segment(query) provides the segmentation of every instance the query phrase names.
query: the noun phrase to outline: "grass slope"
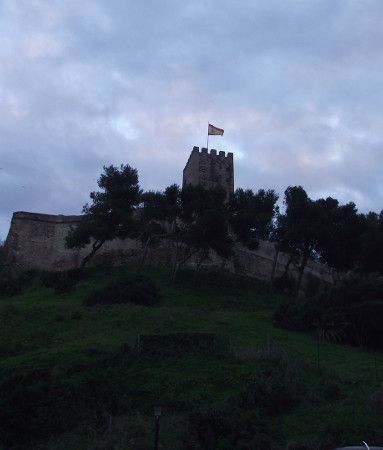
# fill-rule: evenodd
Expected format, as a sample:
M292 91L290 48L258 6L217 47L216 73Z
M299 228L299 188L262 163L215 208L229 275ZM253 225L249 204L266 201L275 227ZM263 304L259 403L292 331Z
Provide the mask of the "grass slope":
M293 407L276 414L262 413L265 429L276 426L279 437L270 448L298 448L302 443L308 448L326 449L337 443L358 444L362 439L375 444L383 443L381 418L368 408L366 401L371 394L378 389L383 372L383 354L327 343L319 345L320 370L318 370L318 347L313 336L291 332L274 327L271 319L276 303L290 300L270 291L268 286L257 281L216 274L183 272L176 284L171 285L166 270L150 268L144 269L160 286L163 298L160 306L148 307L129 304L103 307L82 307L82 300L94 289L133 270L129 267L90 269L74 291L63 295L55 295L52 289L42 288L37 279L18 296L0 299L0 430L6 448L75 449L147 449L153 446L152 405L158 402L164 407L161 422L161 443L163 449L206 448L191 441L189 414L194 412L225 408L230 417L230 399L236 398L270 362L277 363L281 355L299 365L302 377L299 383L305 386L303 397ZM213 333L231 345L227 353L195 354L180 350L173 356L137 356L133 350L139 335L159 335L171 333ZM221 442L215 448L233 448L233 444ZM235 448L255 448L250 445L237 443Z

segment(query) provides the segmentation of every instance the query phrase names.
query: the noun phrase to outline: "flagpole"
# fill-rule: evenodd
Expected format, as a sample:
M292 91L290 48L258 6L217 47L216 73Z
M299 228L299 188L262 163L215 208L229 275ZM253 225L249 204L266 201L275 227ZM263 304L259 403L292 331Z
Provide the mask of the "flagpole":
M208 121L207 136L207 151L209 147L208 148L209 140L209 123Z

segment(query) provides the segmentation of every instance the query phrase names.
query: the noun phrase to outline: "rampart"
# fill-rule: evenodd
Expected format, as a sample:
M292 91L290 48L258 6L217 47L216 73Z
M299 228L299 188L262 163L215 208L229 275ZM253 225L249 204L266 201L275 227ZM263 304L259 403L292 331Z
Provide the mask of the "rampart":
M195 185L201 185L208 189L217 186L222 186L226 192L226 199L228 200L232 195L234 191L234 174L233 153L228 152L226 156L224 151L219 151L217 155L217 150L213 149L208 152L207 148L202 148L200 152L199 147L194 147L183 171L183 186L188 184Z
M10 262L16 267L23 270L35 269L60 271L78 267L83 257L90 252L90 248L71 250L65 248L65 238L70 228L79 223L81 216L74 216L52 215L23 212L14 212L10 228L5 244L5 248ZM249 276L264 280L269 280L275 263L275 273L277 277L282 275L288 260L288 255L280 252L275 262L275 246L268 241L261 241L258 250L250 250L239 244L234 245L234 255L231 260L226 263L225 268L230 272ZM137 262L142 253L140 242L128 239L123 241L117 240L106 242L92 261L93 265L105 264L110 265L117 265ZM150 250L147 259L151 264L158 265L170 266L173 256L173 248L170 242L163 241L160 246ZM309 261L305 274L311 274L327 282L332 282L332 277L327 267L314 261ZM212 251L204 265L206 267L222 267L222 260ZM187 263L191 267L195 266L197 259L192 259ZM297 271L293 266L289 271L293 275Z
M4 246L10 263L23 270L31 269L60 271L78 267L85 255L91 250L87 248L76 250L70 250L65 247L65 237L71 228L77 225L81 219L81 216L50 215L37 213L21 212L14 212L9 232ZM106 260L110 260L112 264L130 256L134 254L139 246L137 242L130 240L121 241L117 240L105 243L93 263L99 264Z

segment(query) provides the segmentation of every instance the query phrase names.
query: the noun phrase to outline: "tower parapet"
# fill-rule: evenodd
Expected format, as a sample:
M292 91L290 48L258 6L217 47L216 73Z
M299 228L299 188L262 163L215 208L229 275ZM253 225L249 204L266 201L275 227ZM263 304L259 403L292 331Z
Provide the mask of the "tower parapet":
M183 171L183 186L188 184L195 185L201 185L206 188L211 188L216 186L220 186L224 188L226 192L226 200L228 201L234 193L234 176L233 153L229 152L226 155L224 151L219 151L212 149L208 152L207 148L201 148L194 146L187 163Z

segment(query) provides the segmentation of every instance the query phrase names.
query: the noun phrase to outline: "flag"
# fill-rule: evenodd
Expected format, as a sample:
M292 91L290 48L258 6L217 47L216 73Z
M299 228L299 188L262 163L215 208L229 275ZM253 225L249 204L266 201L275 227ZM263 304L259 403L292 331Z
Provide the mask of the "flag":
M210 124L208 124L208 135L221 135L221 137L224 133L224 130L216 127Z

